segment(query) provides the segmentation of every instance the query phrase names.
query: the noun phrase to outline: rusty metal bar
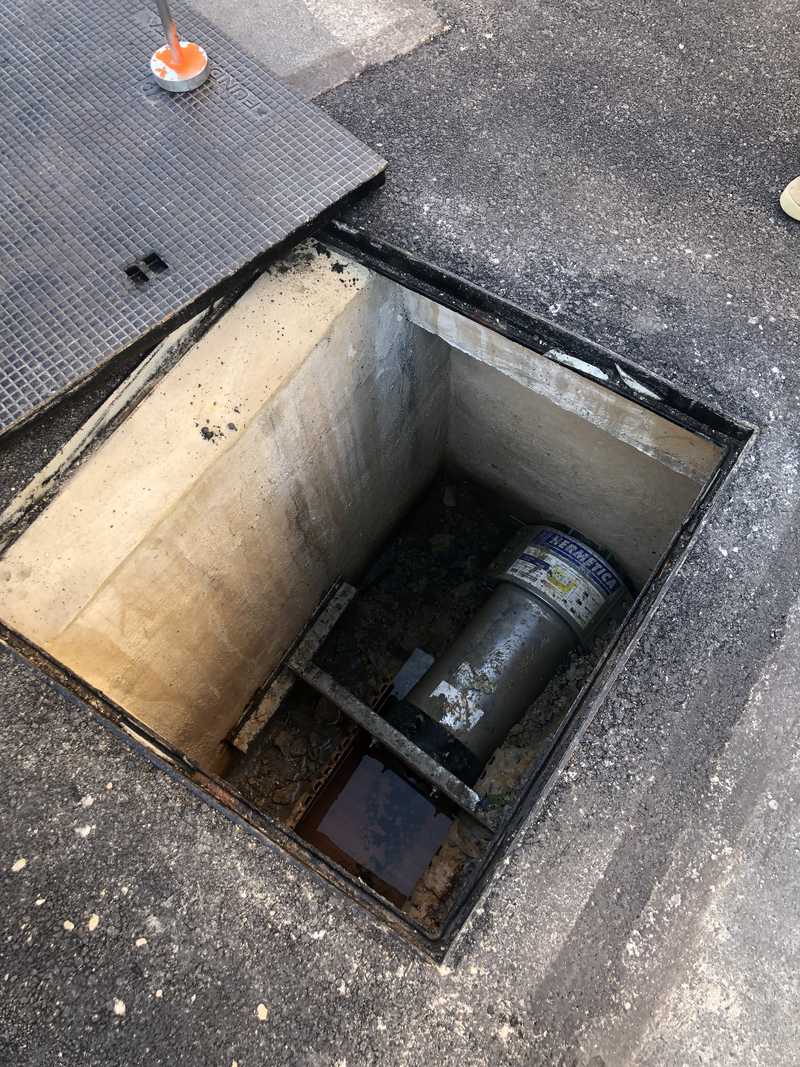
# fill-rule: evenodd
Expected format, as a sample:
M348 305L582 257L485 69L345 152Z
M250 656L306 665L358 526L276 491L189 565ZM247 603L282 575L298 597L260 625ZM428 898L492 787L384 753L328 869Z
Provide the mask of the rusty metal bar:
M300 657L293 655L289 662L289 667L300 678L331 702L445 797L487 829L491 829L478 814L480 799L477 793L439 764L323 670Z
M284 665L275 675L253 709L247 712L231 736L230 741L239 751L246 753L253 742L271 719L295 682L295 673ZM310 662L325 640L355 595L357 589L348 583L339 580L327 593L322 607L307 630L299 640L292 654L300 662Z

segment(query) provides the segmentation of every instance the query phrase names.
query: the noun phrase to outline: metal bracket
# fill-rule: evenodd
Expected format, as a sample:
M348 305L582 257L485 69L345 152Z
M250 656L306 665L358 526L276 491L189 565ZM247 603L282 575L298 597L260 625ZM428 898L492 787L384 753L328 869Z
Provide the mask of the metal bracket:
M481 800L477 793L412 742L327 673L313 663L314 657L357 592L356 588L345 582L339 582L329 593L315 619L290 652L252 712L243 722L231 742L244 753L272 717L298 678L327 699L352 721L362 728L447 799L486 828L491 829L478 814Z
M304 663L293 658L289 664L290 668L305 682L326 698L449 800L489 829L477 813L482 800L477 793L449 771L438 763L330 676L312 663Z
M296 675L287 664L288 658L294 655L299 656L302 662L311 661L355 595L357 588L340 580L328 592L310 626L302 635L270 682L252 711L243 718L230 741L239 751L246 753L253 742L273 716L296 681Z

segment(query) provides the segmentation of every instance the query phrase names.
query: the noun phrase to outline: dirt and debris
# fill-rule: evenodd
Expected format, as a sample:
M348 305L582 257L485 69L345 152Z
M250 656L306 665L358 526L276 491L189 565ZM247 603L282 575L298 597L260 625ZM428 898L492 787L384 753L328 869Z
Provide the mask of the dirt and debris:
M471 485L441 477L434 481L358 584L359 592L316 656L316 662L367 704L373 705L417 647L435 657L443 653L493 589L486 573L490 563L517 528L516 523L497 510Z
M570 655L520 720L510 731L503 744L493 755L475 786L476 790L487 802L486 820L496 826L501 822L506 809L517 801L528 779L528 772L539 767L551 749L566 717L631 606L631 597L627 594L615 607L597 631L589 648L577 647Z
M202 425L198 422L194 422L200 434L203 439L215 443L219 439L226 438L226 432L237 432L237 425L232 422L227 422L225 430L219 425L207 423ZM238 407L233 410L238 411Z
M357 728L335 707L302 684L296 684L246 754L228 776L228 780L249 802L286 825L294 826L327 776L345 754L357 732Z
M431 485L363 576L355 576L359 591L315 657L317 663L368 705L374 706L415 648L422 647L435 657L444 651L491 591L486 568L517 527L510 519L499 518L471 486L440 478ZM230 776L231 783L253 804L284 822L297 820L314 787L320 787L356 729L309 688L297 684Z
M288 274L313 262L314 256L305 243L301 243L287 252L283 252L280 259L268 267L268 272L283 275ZM315 245L317 252L323 246Z

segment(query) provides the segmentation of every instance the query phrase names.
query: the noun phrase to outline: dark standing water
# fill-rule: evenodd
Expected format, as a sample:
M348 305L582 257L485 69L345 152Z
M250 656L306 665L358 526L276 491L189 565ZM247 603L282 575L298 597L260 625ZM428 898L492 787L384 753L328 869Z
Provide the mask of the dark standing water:
M390 765L388 756L364 737L341 763L297 827L299 834L346 869L357 875L383 896L401 906L409 896L443 841L452 823L452 818L439 808L410 781Z

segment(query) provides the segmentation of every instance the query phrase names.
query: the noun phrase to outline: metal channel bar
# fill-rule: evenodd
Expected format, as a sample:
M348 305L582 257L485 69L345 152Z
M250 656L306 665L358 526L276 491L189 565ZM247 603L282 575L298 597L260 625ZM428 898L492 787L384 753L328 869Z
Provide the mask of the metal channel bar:
M346 715L392 752L421 777L486 829L491 829L478 814L480 799L477 793L435 761L328 674L315 665L292 657L288 665L301 679L330 701Z
M274 675L254 705L248 709L231 736L231 743L240 751L246 753L252 743L269 722L294 684L296 672L283 665ZM328 592L323 600L323 607L317 609L318 613L308 629L296 644L292 655L300 662L310 662L321 646L357 592L355 587L343 581L337 581Z

